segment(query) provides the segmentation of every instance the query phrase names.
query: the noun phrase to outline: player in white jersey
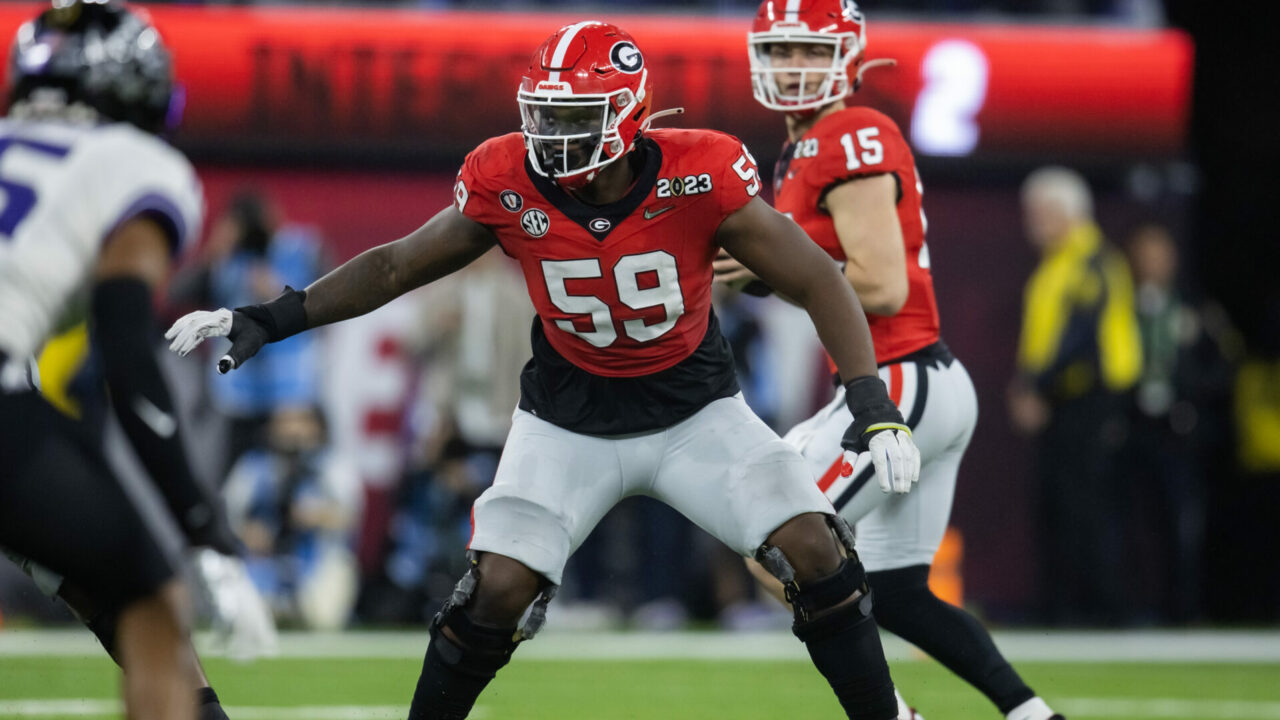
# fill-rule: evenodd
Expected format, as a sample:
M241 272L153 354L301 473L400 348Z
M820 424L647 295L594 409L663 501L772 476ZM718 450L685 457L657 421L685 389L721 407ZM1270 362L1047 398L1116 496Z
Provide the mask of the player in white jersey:
M10 58L10 112L0 123L0 504L0 545L60 574L60 594L73 605L125 670L124 700L130 718L196 719L194 696L202 678L189 639L187 598L175 558L161 546L103 458L98 429L57 412L38 392L30 360L62 325L87 317L115 413L124 432L190 542L228 552L237 550L218 503L203 493L186 461L170 396L152 351L155 327L151 300L155 287L167 276L172 258L200 227L203 205L201 188L189 161L153 134L165 126L173 88L170 57L154 28L141 16L112 2L59 2L19 29ZM202 708L200 718L226 718L219 707L214 715Z

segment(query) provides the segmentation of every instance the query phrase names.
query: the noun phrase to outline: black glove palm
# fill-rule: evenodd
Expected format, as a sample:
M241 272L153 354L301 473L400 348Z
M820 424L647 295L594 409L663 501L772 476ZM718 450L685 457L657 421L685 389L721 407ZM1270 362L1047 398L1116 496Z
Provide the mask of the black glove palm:
M231 348L218 362L217 366L219 373L224 374L241 366L243 362L254 356L269 340L267 329L253 318L238 309L232 312L232 326L227 338L232 342Z
M236 308L232 315L232 324L228 337L232 342L232 347L218 362L218 371L223 374L241 366L243 362L256 354L265 343L280 341L308 328L304 306L306 293L287 286L280 296L269 302Z

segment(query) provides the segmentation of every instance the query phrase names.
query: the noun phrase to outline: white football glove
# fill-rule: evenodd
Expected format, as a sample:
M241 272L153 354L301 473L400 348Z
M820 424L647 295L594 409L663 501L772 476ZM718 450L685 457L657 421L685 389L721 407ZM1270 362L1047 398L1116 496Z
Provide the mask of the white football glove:
M216 641L230 658L239 661L247 661L262 657L272 657L279 654L279 639L274 619L266 601L251 581L243 562L239 557L226 556L206 548L196 550L194 561L197 581L204 593L212 614L212 629Z
M225 307L215 311L198 311L192 312L178 319L164 334L165 339L171 340L169 349L184 357L201 344L206 337L225 337L230 334L233 320L232 311Z
M863 455L869 455L878 482L883 492L903 494L908 493L919 479L921 461L919 452L912 439L909 431L895 429L878 432L871 436L867 443L868 449L862 453L846 450L844 454L844 461L851 467L855 467L859 458Z

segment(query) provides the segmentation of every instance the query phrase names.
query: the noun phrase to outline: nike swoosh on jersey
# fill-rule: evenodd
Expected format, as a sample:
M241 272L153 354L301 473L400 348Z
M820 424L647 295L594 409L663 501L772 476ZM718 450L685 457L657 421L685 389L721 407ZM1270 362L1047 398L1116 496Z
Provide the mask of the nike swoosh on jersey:
M157 435L163 438L171 438L177 430L177 424L174 417L160 409L146 398L140 395L135 397L132 407L136 415Z
M650 220L658 216L675 208L675 205L670 205L651 212L650 208L645 208L643 214L645 220Z

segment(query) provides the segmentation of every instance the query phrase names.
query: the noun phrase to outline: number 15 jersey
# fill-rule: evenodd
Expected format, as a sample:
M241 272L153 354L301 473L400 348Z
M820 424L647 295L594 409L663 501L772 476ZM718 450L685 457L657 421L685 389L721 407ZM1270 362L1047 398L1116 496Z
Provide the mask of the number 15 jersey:
M731 355L711 309L712 261L718 249L714 238L721 221L751 200L761 189L754 162L740 141L715 131L663 129L647 132L624 162L632 162L637 177L631 189L618 202L603 206L585 205L531 168L521 134L509 134L484 143L469 155L459 174L454 197L458 209L493 232L504 251L520 263L537 314L533 329L534 357L522 375L521 407L548 421L577 432L610 435L659 429L690 416L709 401L738 393Z
M897 210L905 247L908 296L904 306L893 316L867 314L878 364L882 365L939 341L939 321L925 237L926 225L922 209L922 189L911 151L897 126L888 116L870 108L858 106L836 112L819 120L801 139L785 148L775 172L775 208L791 216L834 260L846 259L826 204L826 194L839 184L862 177L884 174L895 175L898 187Z

